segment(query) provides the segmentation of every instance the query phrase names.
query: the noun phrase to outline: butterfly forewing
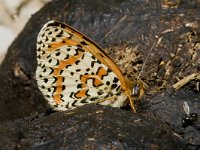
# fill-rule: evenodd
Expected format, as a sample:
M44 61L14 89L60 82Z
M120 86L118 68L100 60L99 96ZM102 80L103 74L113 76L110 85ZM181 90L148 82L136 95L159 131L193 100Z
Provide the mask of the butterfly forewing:
M120 70L114 62L102 51L100 47L83 35L67 25L56 21L50 21L45 24L41 30L38 35L37 42L37 59L38 65L36 71L36 77L39 88L52 107L56 110L65 110L75 108L82 105L89 103L98 102L111 98L111 100L104 101L100 104L108 104L115 107L120 107L124 105L127 97L123 90L124 84L123 77Z

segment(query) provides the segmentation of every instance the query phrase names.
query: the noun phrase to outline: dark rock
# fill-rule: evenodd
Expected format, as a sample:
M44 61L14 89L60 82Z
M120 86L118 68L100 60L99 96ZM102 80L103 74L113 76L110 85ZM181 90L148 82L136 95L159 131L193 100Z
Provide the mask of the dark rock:
M56 149L184 149L184 146L177 136L173 134L173 133L168 126L161 123L157 120L139 115L132 113L134 112L125 111L115 108L111 108L94 105L88 105L71 111L61 112L57 112L46 117L40 116L34 116L21 120L17 120L11 123L11 122L4 123L0 125L0 147L3 149L47 149L51 150Z
M179 91L175 91L174 93L170 93L166 92L162 94L156 95L150 99L149 99L143 104L141 109L145 112L142 112L147 115L147 113L150 118L156 118L160 120L162 122L168 125L172 129L174 133L173 134L179 137L181 141L184 141L187 146L188 149L194 149L198 147L199 147L200 131L200 122L199 118L200 110L199 108L200 104L199 98L200 100L200 95L194 93L190 91L181 90ZM183 124L183 120L186 114L184 110L184 105L185 101L188 104L189 108L189 113L192 114L196 114L197 116L194 121L187 124Z
M94 149L98 147L100 149L195 149L199 148L199 102L198 81L193 81L184 86L183 90L177 91L171 90L172 85L181 79L193 73L197 73L200 67L199 54L200 45L199 22L199 13L200 5L198 1L143 1L116 0L104 1L82 0L78 1L72 0L54 0L45 6L29 20L24 29L10 47L3 63L0 67L0 81L2 86L0 89L0 121L2 122L0 126L0 146L3 149L53 149L58 148L62 149L66 148L71 149ZM137 114L124 110L92 105L83 107L70 111L62 112L58 112L48 115L42 115L50 108L39 91L35 80L36 58L36 37L43 24L52 19L65 22L88 36L104 48L106 48L106 52L115 60L129 77L133 80L140 72L140 77L148 86L144 99L136 104L138 113ZM183 103L186 101L190 107L190 113L197 113L197 120L185 127L182 126L182 119L186 113L183 110ZM25 115L30 117L22 119ZM131 66L127 68L123 66Z

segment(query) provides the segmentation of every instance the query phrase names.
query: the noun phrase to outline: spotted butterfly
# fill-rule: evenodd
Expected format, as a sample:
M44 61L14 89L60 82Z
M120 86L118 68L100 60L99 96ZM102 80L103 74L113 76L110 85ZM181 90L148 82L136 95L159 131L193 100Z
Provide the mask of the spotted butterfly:
M66 24L56 21L48 21L39 32L37 39L37 61L36 78L38 86L47 101L54 110L62 111L72 109L86 104L97 103L104 105L109 105L113 107L122 107L129 103L135 112L134 103L134 97L140 97L144 92L142 82L132 82L123 76L122 72L112 59L103 51L101 47L84 35Z

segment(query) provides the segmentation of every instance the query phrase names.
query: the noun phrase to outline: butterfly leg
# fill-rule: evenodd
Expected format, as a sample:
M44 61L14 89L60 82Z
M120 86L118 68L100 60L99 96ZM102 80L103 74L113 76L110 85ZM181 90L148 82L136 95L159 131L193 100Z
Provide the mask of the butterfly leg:
M133 111L136 113L136 110L134 106L134 103L130 95L128 95L128 100L129 98L130 105Z

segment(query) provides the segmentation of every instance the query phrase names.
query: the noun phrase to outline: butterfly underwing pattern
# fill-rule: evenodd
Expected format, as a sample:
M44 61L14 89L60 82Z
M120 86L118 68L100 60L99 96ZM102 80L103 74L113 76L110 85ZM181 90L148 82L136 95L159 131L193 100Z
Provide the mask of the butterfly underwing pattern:
M42 28L39 33L37 39L37 61L36 78L38 86L47 101L54 110L62 111L72 109L86 104L97 103L114 107L122 107L129 103L134 111L135 111L133 99L134 94L141 96L140 89L142 89L142 84L137 84L135 87L129 80L123 76L122 72L112 59L94 42L84 35L66 24L56 21L48 21ZM134 91L138 86L139 88L135 94Z

